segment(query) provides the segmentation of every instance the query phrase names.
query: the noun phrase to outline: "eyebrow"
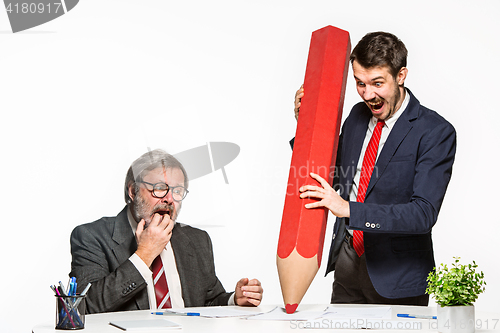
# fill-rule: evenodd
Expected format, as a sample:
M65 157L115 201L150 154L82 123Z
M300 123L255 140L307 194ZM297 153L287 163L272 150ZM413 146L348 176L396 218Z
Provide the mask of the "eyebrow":
M379 77L376 77L372 79L371 78L371 82L381 79L384 80L386 79L382 76L377 76ZM359 81L363 81L361 80L355 76L354 77L355 79Z
M162 183L168 185L166 186L173 187L180 186L185 187L185 185L182 181L182 183L178 183L171 185L170 185L167 183L166 183L162 180L158 181L150 181L146 183L154 184L153 185L158 183ZM144 179L142 180L145 182L147 182Z

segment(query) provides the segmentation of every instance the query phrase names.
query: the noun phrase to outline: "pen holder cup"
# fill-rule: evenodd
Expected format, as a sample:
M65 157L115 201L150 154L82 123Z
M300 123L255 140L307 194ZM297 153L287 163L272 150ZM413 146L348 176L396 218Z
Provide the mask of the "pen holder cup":
M86 295L77 295L73 296L56 296L56 324L55 328L65 330L72 330L83 329L85 325L85 300Z

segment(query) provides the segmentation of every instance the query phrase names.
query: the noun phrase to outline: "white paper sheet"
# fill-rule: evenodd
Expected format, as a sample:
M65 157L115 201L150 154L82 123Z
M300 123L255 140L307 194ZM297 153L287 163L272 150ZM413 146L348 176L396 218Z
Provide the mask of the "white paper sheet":
M280 307L276 307L275 309L267 313L261 314L247 318L249 320L264 320L287 321L303 321L312 320L320 318L326 311L297 311L292 314L287 314L284 308Z
M374 307L334 307L330 306L323 311L297 311L292 314L287 314L284 308L280 307L275 308L273 311L267 313L256 315L246 319L253 320L298 321L311 321L323 319L343 319L347 318L366 319L391 319L392 314L392 310L390 306Z
M126 331L143 330L156 330L177 329L181 329L182 326L174 322L168 320L162 319L153 319L149 320L125 320L111 321L109 324L116 327Z
M392 310L390 306L370 307L337 307L329 306L326 310L322 317L327 319L336 318L348 318L371 319L392 319Z

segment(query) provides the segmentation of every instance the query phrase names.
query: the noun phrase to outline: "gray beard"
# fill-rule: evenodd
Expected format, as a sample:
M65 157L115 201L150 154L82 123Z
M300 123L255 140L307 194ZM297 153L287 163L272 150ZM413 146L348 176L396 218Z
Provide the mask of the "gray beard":
M138 224L143 218L145 221L145 227L149 226L152 217L151 214L155 207L150 207L144 198L139 194L134 197L133 203L133 207L132 211L135 219ZM179 211L181 210L179 206L179 210L175 211L173 216L169 217L174 221L175 221ZM172 207L171 212L174 211Z

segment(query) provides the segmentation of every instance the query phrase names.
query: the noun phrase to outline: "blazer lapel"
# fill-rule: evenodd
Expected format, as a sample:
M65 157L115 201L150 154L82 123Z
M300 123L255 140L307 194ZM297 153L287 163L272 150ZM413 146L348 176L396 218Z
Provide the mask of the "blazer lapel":
M384 172L388 164L394 155L398 147L413 127L412 121L418 117L418 112L420 104L419 102L407 88L407 91L410 95L410 100L407 108L396 122L387 139L376 163L375 169L366 192L366 196L368 196L371 190L378 181Z
M118 262L121 263L128 259L137 249L137 244L132 230L128 221L127 212L127 206L117 215L116 219L113 233L112 238L117 245L113 248L113 252Z

